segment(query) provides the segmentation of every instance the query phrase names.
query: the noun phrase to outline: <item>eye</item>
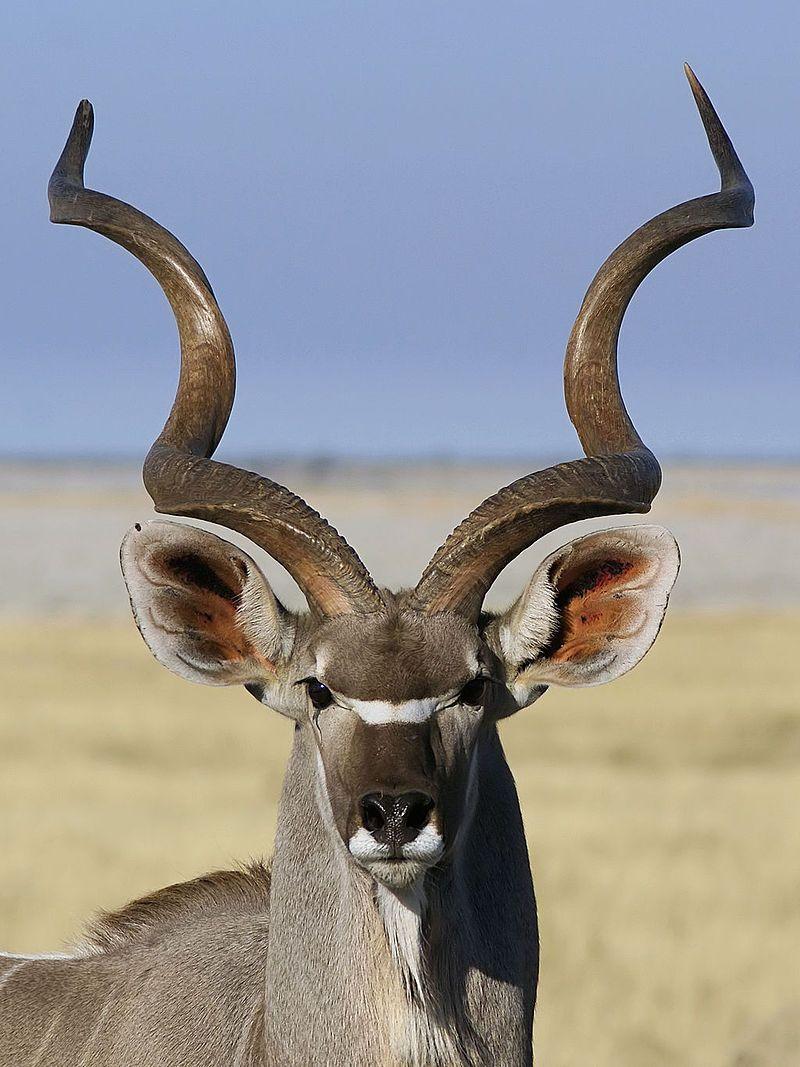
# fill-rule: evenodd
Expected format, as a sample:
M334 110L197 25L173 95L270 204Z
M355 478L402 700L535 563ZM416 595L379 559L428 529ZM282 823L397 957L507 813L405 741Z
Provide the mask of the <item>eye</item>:
M459 697L459 702L466 705L473 706L478 706L482 704L485 697L488 680L484 677L478 676L467 683L463 688Z
M313 707L317 710L322 710L330 705L333 701L333 697L330 691L325 685L315 678L311 678L306 683L307 691Z

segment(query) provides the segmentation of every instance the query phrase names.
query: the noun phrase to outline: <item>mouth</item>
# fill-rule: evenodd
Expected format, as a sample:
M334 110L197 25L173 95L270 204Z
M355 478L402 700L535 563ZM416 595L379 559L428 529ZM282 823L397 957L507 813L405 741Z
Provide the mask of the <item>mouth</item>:
M414 840L393 846L384 841L378 841L363 826L355 832L348 843L348 848L356 863L377 880L392 888L406 888L423 876L425 872L440 860L444 852L444 844L441 834L430 824L422 830Z

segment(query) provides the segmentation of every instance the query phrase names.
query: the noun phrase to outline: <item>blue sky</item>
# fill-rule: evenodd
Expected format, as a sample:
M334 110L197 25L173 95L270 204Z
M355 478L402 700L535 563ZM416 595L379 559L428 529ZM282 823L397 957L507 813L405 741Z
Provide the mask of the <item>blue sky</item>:
M96 105L95 139L86 174L89 184L135 203L174 231L206 267L232 330L239 360L239 393L223 451L374 455L578 453L564 409L560 378L564 344L585 287L602 259L643 219L672 204L716 188L716 175L680 64L689 59L715 101L757 189L756 228L708 236L675 254L646 281L625 319L620 366L629 407L647 443L663 453L798 454L800 219L800 75L796 56L800 18L794 5L696 2L585 4L383 2L111 4L107 2L4 4L1 122L6 195L2 271L5 344L0 452L141 454L161 427L177 377L177 346L168 306L145 270L120 249L90 232L48 224L45 185L81 96Z

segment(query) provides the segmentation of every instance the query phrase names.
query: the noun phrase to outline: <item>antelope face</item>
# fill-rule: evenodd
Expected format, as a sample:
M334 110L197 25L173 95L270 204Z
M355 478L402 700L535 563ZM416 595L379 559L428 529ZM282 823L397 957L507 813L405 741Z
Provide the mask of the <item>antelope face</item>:
M492 714L492 678L498 676L492 655L473 627L451 613L431 618L397 604L389 611L373 616L347 616L325 622L315 636L309 649L314 671L299 682L306 694L308 722L318 751L318 787L322 808L356 863L377 879L396 888L409 884L453 850L469 807L471 758L483 724Z
M179 675L208 684L243 684L263 703L292 718L310 739L315 758L309 781L325 825L356 864L382 883L398 889L414 883L429 867L449 861L481 800L477 785L481 738L494 729L497 720L535 701L549 685L589 685L612 679L636 664L655 639L678 568L677 546L665 529L649 526L630 527L581 537L549 556L537 569L523 594L506 613L473 621L451 610L429 615L415 606L412 594L384 594L382 611L322 617L315 613L295 617L281 607L254 561L236 547L204 531L174 523L156 522L131 530L122 547L122 564L139 628L155 656Z

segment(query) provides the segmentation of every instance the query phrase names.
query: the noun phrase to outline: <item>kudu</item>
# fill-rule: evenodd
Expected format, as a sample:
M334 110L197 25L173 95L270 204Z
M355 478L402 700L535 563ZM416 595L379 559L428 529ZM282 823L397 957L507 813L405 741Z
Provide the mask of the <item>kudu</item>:
M307 613L290 613L278 602L254 560L238 548L198 528L161 521L133 527L122 543L121 560L136 622L159 662L190 681L239 686L296 723L271 866L215 874L165 889L100 919L74 954L48 958L3 957L1 965L0 1064L99 1067L239 1067L522 1065L532 1063L532 1024L538 972L537 914L517 793L498 735L497 721L537 701L549 685L584 686L611 680L636 665L656 638L679 565L677 543L662 527L630 526L582 536L544 559L517 602L502 615L483 611L484 596L505 565L549 530L592 516L647 512L660 484L660 466L635 431L619 391L616 348L623 312L642 279L669 253L705 232L752 224L753 189L705 92L689 70L687 74L721 177L721 191L674 207L644 224L610 256L591 283L568 342L565 366L566 403L586 456L522 477L479 504L436 552L415 588L394 593L378 587L347 542L298 496L265 477L210 460L228 421L234 393L234 355L228 330L204 272L176 238L136 208L84 187L83 171L92 133L92 107L83 101L50 183L52 221L90 227L128 249L154 274L172 305L181 339L181 372L174 408L144 463L144 481L158 512L215 522L245 535L286 568L308 600Z

